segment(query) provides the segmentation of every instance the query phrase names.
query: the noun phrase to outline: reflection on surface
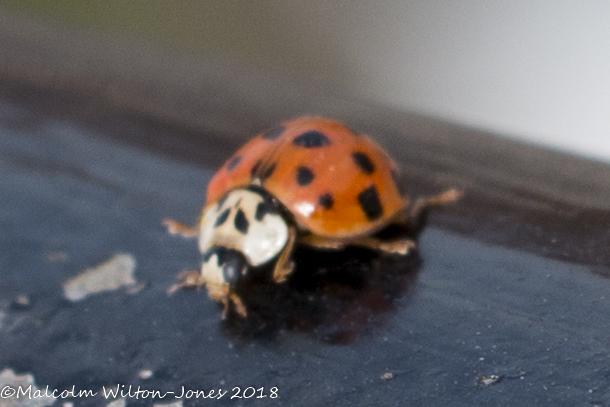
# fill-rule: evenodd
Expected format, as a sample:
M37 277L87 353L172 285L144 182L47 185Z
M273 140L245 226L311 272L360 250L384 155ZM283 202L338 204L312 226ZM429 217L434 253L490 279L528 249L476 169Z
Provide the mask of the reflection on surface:
M272 340L279 331L293 330L308 332L321 341L337 344L348 344L372 327L381 323L395 308L394 303L397 299L407 295L415 282L420 265L420 258L415 252L405 258L380 256L367 250L351 248L341 252L327 252L299 247L294 256L296 270L285 284L274 284L268 276L272 275L269 269L260 269L236 289L247 304L249 314L246 320L233 315L224 324L225 332L238 340Z

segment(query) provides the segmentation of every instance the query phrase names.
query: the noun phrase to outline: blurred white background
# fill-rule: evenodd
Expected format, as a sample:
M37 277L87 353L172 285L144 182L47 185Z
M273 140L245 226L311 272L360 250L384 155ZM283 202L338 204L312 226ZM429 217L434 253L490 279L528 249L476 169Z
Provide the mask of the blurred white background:
M319 81L344 94L374 100L390 106L411 110L501 134L610 162L610 0L520 0L511 1L443 0L254 0L91 0L84 2L77 0L0 0L1 5L65 23L140 39L163 47L283 72L298 78Z
M372 1L362 0L342 1L310 0L298 6L291 2L277 2L277 13L285 18L293 29L294 52L321 53L316 65L308 68L330 82L340 84L359 94L393 106L409 109L594 158L610 161L610 1L500 1L398 0ZM325 58L335 58L339 61L324 65ZM334 66L343 67L347 72L332 70Z

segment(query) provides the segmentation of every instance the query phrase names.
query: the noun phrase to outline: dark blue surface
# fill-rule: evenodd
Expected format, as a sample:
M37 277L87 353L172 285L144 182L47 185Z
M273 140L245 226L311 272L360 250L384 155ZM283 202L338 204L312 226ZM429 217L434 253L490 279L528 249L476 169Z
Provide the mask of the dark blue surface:
M483 243L439 228L433 221L420 238L420 257L399 262L375 259L358 251L336 256L300 251L300 269L289 284L275 288L261 278L244 287L253 306L252 319L220 321L221 309L202 291L165 295L179 270L196 267L199 259L195 242L168 236L159 222L166 216L194 222L204 198L205 185L217 163L197 166L105 137L99 130L76 119L40 113L37 107L5 100L0 103L0 308L4 314L0 330L0 367L34 374L37 384L97 390L117 383L167 391L180 391L181 387L204 390L250 386L280 389L278 399L199 401L199 405L320 405L543 406L610 405L610 281L591 273L589 267L553 260L534 254ZM136 294L121 290L94 295L76 304L63 299L62 282L120 252L130 253L137 259L136 278L146 286ZM112 123L113 132L154 132L156 127L123 116ZM501 381L488 387L475 385L480 375L501 375ZM105 405L105 399L74 399L77 405ZM151 368L154 377L140 380L138 371ZM17 297L26 295L31 304L19 306ZM380 379L385 372L393 372L392 380ZM129 398L131 405L151 402Z

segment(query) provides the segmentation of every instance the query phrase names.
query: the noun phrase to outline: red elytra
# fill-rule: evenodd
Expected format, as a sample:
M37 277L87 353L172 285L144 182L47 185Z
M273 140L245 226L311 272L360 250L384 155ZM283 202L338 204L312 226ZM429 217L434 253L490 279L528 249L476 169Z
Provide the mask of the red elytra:
M256 136L233 155L214 176L208 186L205 208L216 203L231 190L257 184L278 200L293 214L298 227L319 236L334 239L341 239L369 235L385 227L402 212L408 204L407 198L400 194L394 178L396 167L393 161L386 152L366 135L356 133L338 121L317 117L302 117L282 123L278 126Z

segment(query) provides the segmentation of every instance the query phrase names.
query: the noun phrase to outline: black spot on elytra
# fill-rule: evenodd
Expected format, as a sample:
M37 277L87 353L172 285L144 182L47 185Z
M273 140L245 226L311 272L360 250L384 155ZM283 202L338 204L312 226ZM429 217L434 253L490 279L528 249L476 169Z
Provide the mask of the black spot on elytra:
M251 169L251 176L255 176L256 175L261 164L261 160L258 160Z
M296 177L297 181L300 186L305 186L311 183L315 177L313 172L307 167L303 166L298 166L297 171Z
M242 158L241 156L236 156L229 161L227 165L227 169L228 171L232 171L240 162Z
M240 209L238 209L234 219L234 224L236 229L243 234L247 234L247 233L249 226L249 222L246 217L244 212Z
M379 196L376 188L374 185L361 192L358 196L358 200L361 207L366 216L369 221L373 221L381 217L383 213L383 208L379 199Z
M271 213L276 213L275 208L272 203L266 200L264 202L260 202L257 206L257 208L255 214L255 219L258 221L262 221L262 220L266 214Z
M276 167L276 163L272 163L268 168L267 167L261 177L264 180L270 177L273 173Z
M222 225L227 219L229 215L230 211L230 208L227 208L218 216L214 225L214 227L218 227Z
M319 205L320 205L326 209L331 209L334 203L334 199L330 193L327 193L320 196L318 201Z
M282 126L278 126L264 133L262 137L265 139L271 140L275 140L276 139L282 134L286 127Z
M309 131L296 137L293 141L294 145L306 148L316 148L325 146L330 144L330 139L323 134L317 131Z
M375 171L375 167L368 155L362 152L353 152L352 157L354 161L360 168L363 172L367 174L371 174Z

